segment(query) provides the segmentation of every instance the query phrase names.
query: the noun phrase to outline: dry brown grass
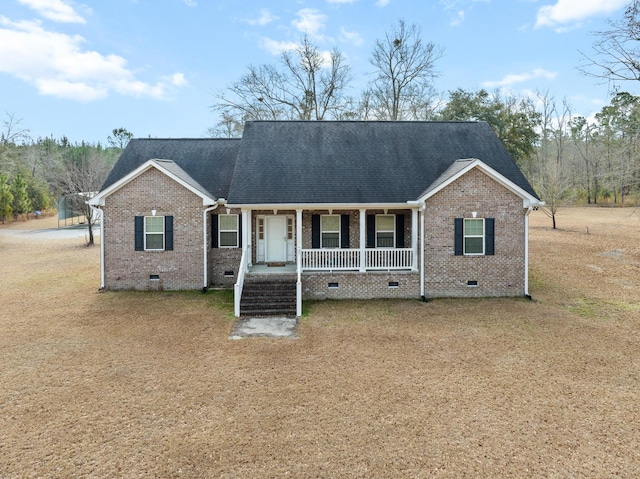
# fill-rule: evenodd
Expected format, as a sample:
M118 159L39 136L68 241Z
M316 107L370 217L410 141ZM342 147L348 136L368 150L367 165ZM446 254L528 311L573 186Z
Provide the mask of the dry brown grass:
M638 209L562 209L557 232L540 212L531 214L531 302L523 299L410 301L322 302L305 306L311 312L300 321L300 340L227 340L233 321L228 295L216 293L99 293L99 248L86 248L83 240L25 240L23 236L0 236L0 477L507 477L638 477L640 473L640 222Z

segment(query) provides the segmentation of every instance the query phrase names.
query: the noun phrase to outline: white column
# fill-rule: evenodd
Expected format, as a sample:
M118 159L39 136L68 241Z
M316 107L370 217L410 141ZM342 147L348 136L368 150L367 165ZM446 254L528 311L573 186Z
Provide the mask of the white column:
M302 210L298 209L296 212L296 259L297 265L296 304L296 316L302 316L302 291L301 274L302 260L301 256L302 246Z
M359 209L360 221L360 269L361 273L366 271L366 250L365 252L366 244L366 209Z
M252 223L251 218L252 214L252 210L241 210L242 214L242 230L243 232L241 242L242 240L242 248L246 250L246 249L250 249L251 243L252 234L251 227ZM252 259L250 255L247 259L247 263L248 267L252 266Z

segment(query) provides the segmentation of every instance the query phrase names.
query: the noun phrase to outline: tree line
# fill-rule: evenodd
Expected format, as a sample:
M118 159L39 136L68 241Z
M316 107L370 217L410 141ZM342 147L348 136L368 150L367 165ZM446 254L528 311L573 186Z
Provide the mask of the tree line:
M49 137L32 139L28 129L23 127L21 119L16 119L15 115L7 113L0 132L0 221L3 223L36 216L57 209L57 199L65 196L67 207L85 218L89 228L89 243L93 245L93 233L92 226L95 218L85 200L97 192L124 148L133 135L124 128L115 128L107 138L107 146L87 142L71 143L66 136L59 139Z

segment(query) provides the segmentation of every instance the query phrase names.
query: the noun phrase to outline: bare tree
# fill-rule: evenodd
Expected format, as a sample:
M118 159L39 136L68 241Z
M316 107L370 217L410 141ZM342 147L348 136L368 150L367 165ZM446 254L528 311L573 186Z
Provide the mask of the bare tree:
M248 72L222 92L217 95L217 101L211 108L221 114L222 119L214 131L220 131L229 136L238 134L237 125L249 120L322 120L328 117L338 118L346 107L344 95L351 79L350 69L342 53L336 49L329 53L322 52L305 36L296 50L282 52L279 67L274 65L248 66Z
M3 122L3 129L0 133L0 144L4 145L13 144L24 143L30 140L30 130L22 127L22 119L16 118L14 113L5 112L6 119Z
M425 93L432 91L432 82L438 76L434 65L443 55L444 49L431 42L423 42L420 28L414 24L407 26L403 20L399 20L398 25L390 31L386 32L383 38L377 39L369 62L376 68L373 73L375 77L370 87L380 117L391 120L400 120L411 116L411 111L415 117L415 106L421 103L426 97Z
M596 40L592 47L593 51L591 55L582 53L583 62L579 69L586 74L607 81L613 85L620 81L635 81L640 80L640 34L640 0L632 0L625 9L622 19L615 21L611 20L608 22L610 29L594 33Z
M93 245L94 241L93 226L97 223L98 217L93 212L92 208L86 202L97 193L109 172L110 167L98 153L95 149L85 149L80 156L72 161L68 161L64 168L60 173L60 184L68 196L72 208L76 211L82 212L86 219L88 228L88 245Z
M567 174L567 167L564 160L567 135L570 128L571 109L567 99L563 100L561 112L559 111L555 100L548 91L544 92L537 91L536 95L540 112L540 131L539 144L536 151L537 161L537 169L533 182L539 194L545 203L543 211L552 221L553 230L557 228L556 221L556 216L570 186L570 180Z

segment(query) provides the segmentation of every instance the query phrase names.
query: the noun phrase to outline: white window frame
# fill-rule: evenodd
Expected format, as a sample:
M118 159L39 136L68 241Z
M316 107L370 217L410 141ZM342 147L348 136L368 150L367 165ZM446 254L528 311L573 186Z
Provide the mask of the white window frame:
M239 248L239 214L219 214L218 217L218 244L219 248ZM235 229L223 229L222 226L222 221L221 221L223 217L231 217L236 216L236 225ZM223 245L222 238L222 233L235 233L235 238L236 240L234 245Z
M485 236L485 218L463 218L463 254L469 256L478 256L485 255L485 242L486 244ZM467 252L467 238L482 238L482 252ZM482 234L478 235L466 234L466 225L467 221L482 222Z
M340 248L341 242L341 215L337 214L325 214L321 215L320 222L320 245L321 249L336 249ZM338 244L335 246L324 246L324 234L326 233L334 234L337 233L338 235ZM329 217L333 217L337 218L338 230L324 230L324 219Z
M144 244L144 251L161 251L165 250L165 216L144 216L144 228L143 232ZM152 231L154 232L147 232L147 221L149 218L158 219L158 218L162 219L162 228L160 232ZM147 248L147 239L148 235L161 236L162 238L162 248Z
M375 235L375 247L383 249L390 249L395 248L396 242L396 230L395 232L396 224L396 214L376 214ZM378 246L378 233L388 233L392 231L393 235L392 246ZM378 227L378 219L381 217L391 217L393 220L392 225L393 223L393 230L380 230Z

